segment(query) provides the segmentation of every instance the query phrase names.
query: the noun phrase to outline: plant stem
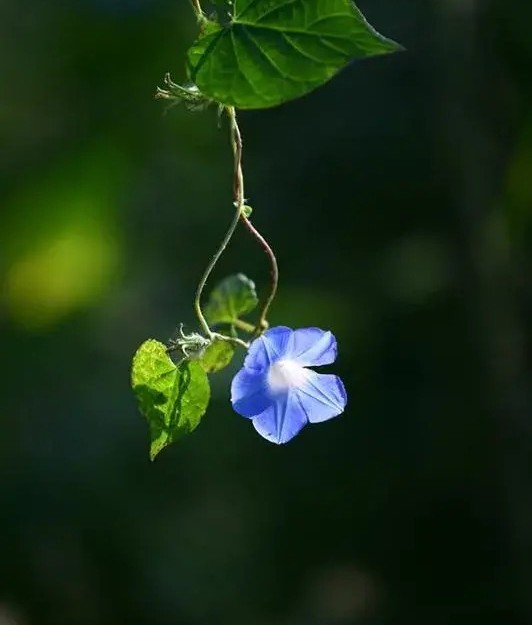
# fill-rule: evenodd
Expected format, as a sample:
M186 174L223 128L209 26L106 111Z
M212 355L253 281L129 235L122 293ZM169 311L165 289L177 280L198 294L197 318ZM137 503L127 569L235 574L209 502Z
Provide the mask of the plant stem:
M215 336L206 320L201 308L201 297L208 279L219 259L225 250L235 231L241 215L243 203L243 186L242 171L240 165L235 165L235 171L239 170L239 175L234 177L239 177L238 187L241 191L238 202L235 199L235 213L228 229L218 249L211 259L198 285L195 297L194 305L195 311L201 326L208 338L212 340ZM236 117L234 108L230 107L227 110L231 125L231 134L233 146L235 145L235 133ZM235 181L235 190L237 184Z
M225 335L217 333L213 333L213 338L219 340L233 344L248 349L250 344L237 337L232 337Z
M197 17L198 21L202 21L204 17L203 11L201 7L200 2L199 0L191 0L192 6Z
M233 185L234 203L241 210L245 203L244 186L244 182L242 166L242 157L243 147L242 136L238 124L234 107L228 107L227 112L231 122L231 139L234 157L234 180Z
M244 180L242 166L242 158L243 146L241 133L238 124L234 107L227 107L226 111L230 121L231 142L234 156L234 172L233 189L235 213L228 229L218 249L211 259L198 285L195 297L194 306L197 317L204 332L209 339L225 340L244 347L249 345L244 341L212 332L201 308L201 297L207 282L214 268L230 241L241 219L248 230L252 234L269 258L271 269L271 282L270 293L261 309L258 321L255 327L243 322L239 322L241 329L253 332L256 337L268 326L267 315L277 290L279 277L278 267L276 257L270 245L254 226L244 212L245 201L244 190Z
M279 271L276 257L271 247L265 239L246 216L242 213L241 218L249 232L254 236L268 257L270 264L270 269L271 281L269 294L261 310L259 319L256 325L254 334L258 336L268 327L267 316L271 305L276 295L279 281Z
M266 240L255 227L244 213L242 209L245 204L243 171L242 168L242 159L243 145L241 133L238 125L234 108L231 107L227 109L231 120L232 132L232 143L235 161L234 178L234 199L235 205L239 206L240 214L240 218L250 233L252 234L268 257L270 263L271 281L270 292L261 310L259 318L255 328L254 333L257 337L267 326L267 314L276 294L278 286L279 276L278 266L276 257L272 249Z

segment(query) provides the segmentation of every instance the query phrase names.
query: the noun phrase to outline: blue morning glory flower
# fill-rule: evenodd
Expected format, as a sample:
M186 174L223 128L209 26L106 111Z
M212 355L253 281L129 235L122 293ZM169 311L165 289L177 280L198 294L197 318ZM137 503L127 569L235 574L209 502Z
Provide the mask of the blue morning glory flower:
M331 364L335 361L337 354L336 338L330 333L317 328L292 329L280 326L267 330L263 335L252 342L242 368L233 379L231 390L231 400L234 410L241 415L251 419L257 432L269 441L279 444L288 442L308 423L318 423L342 414L347 402L346 391L340 378L335 375L318 373L306 367Z

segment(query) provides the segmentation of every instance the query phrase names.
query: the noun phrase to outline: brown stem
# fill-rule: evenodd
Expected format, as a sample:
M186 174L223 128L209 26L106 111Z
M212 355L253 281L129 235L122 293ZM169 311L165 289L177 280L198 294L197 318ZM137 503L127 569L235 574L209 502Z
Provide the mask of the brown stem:
M268 257L270 264L271 281L270 292L261 310L254 333L257 337L268 327L267 316L270 307L275 297L278 288L279 276L278 266L276 257L272 249L266 240L255 227L245 214L243 209L245 205L244 184L242 165L242 159L243 147L242 136L237 122L235 109L231 107L227 109L231 121L233 150L234 154L234 182L233 186L234 200L235 205L240 208L240 218L248 230L257 241Z
M241 219L248 230L256 239L268 257L270 262L271 283L270 292L262 308L254 333L257 337L268 327L267 316L270 307L275 297L277 291L279 279L279 271L276 257L272 249L266 240L258 231L247 217L241 213Z

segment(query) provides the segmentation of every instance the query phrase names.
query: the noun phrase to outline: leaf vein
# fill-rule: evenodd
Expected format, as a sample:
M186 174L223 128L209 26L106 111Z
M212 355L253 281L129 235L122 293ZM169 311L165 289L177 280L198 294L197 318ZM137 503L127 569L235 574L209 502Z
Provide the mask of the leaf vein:
M266 53L261 47L255 40L248 31L248 29L244 27L242 31L246 36L247 39L259 53L262 58L269 64L280 77L284 79L287 78L281 70Z
M249 41L253 44L254 48L258 50L260 54L275 71L284 81L289 81L296 84L303 84L307 83L307 79L302 79L295 77L284 71L278 66L264 50L255 40L252 36L248 29L243 29ZM281 31L278 32L282 35Z
M266 18L279 11L284 9L288 6L293 4L297 4L301 2L303 0L288 0L288 1L283 4L283 5L275 7L266 12L259 17L256 21L257 24ZM304 4L303 7L304 9Z
M196 66L191 68L192 69L191 76L192 81L196 83L196 77L201 69L209 59L211 51L215 48L219 41L223 36L225 34L225 30L221 29L213 38L213 39L210 43L205 50Z
M318 32L292 28L283 28L270 25L261 25L254 22L248 22L238 21L233 24L233 26L239 25L240 26L246 27L246 29L267 30L289 34L293 34L317 37L321 39L325 37L329 39L335 39L346 42L350 41L349 37L343 35L329 34L324 35L323 33Z
M328 63L318 58L311 55L297 46L285 33L281 32L282 37L297 53L313 62L321 65L328 66Z
M353 16L345 13L335 13L337 14L332 14L324 16L322 16L318 18L309 24L306 25L306 28L310 29L311 28L317 24L334 18L345 18L351 20Z

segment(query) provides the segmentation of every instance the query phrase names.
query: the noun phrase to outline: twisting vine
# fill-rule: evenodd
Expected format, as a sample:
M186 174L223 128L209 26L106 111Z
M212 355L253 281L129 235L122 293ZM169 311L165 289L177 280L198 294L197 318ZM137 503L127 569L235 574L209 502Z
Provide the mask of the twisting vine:
M241 217L244 204L244 186L243 175L241 165L241 149L239 154L235 153L235 175L234 190L235 202L234 200L235 212L232 221L218 249L212 258L200 280L196 292L194 304L196 314L202 328L209 339L212 340L216 337L225 340L233 340L245 348L249 347L247 343L219 334L215 335L212 331L202 311L201 302L202 295L208 279L229 243L236 230L239 221ZM231 135L234 136L236 126L236 115L233 108L229 107L226 109L231 123Z
M233 107L230 107L229 114L231 119L232 137L232 142L234 157L235 168L234 179L234 200L237 205L241 206L241 218L248 231L253 235L267 255L269 259L271 270L271 285L269 294L260 312L259 318L254 331L254 335L258 336L262 331L268 327L267 316L271 305L275 297L277 291L279 279L279 273L277 259L271 247L266 240L255 227L251 222L245 209L244 182L242 165L243 145L241 132L237 122L236 113Z
M230 121L230 130L234 159L234 170L233 193L235 212L230 225L218 249L212 258L200 280L196 292L194 306L199 323L207 337L211 340L217 339L228 341L245 348L249 347L249 344L235 337L231 337L212 331L202 311L201 302L202 295L208 280L219 260L227 247L237 228L238 222L242 221L247 229L258 242L269 258L271 269L271 284L270 291L260 311L259 317L255 327L239 319L235 319L235 326L258 337L268 326L267 317L268 312L277 292L279 277L278 265L276 257L270 245L252 223L249 218L250 207L246 205L243 169L242 165L243 145L242 137L234 107L226 107L225 111Z

